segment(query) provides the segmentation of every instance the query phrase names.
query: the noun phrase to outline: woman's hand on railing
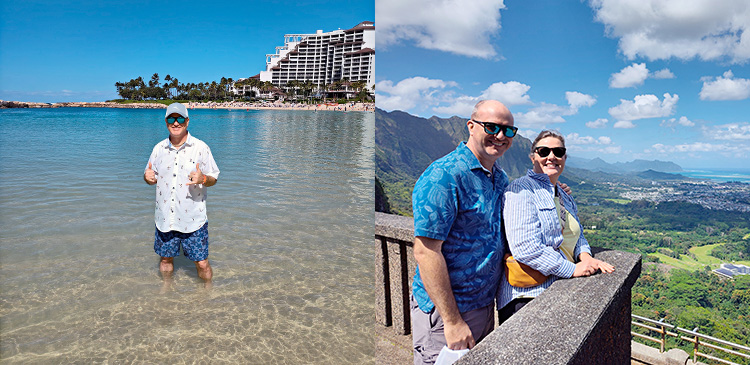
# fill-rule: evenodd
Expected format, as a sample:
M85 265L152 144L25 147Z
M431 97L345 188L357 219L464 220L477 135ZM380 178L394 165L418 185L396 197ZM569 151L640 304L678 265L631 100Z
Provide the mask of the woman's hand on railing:
M573 277L589 276L594 274L600 270L604 273L612 273L614 270L614 266L608 263L594 258L588 253L584 252L579 255L580 262L576 263L576 267L574 272Z

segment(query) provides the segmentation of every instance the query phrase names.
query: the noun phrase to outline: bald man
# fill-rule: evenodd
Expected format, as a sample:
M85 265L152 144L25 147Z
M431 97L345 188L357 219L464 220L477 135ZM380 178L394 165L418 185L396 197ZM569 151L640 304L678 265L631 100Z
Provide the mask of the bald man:
M512 114L501 102L486 99L476 104L470 118L466 123L469 133L469 140L461 143L454 151L432 163L419 178L413 192L414 233L414 253L418 266L414 279L411 300L412 328L415 364L433 364L444 345L455 350L471 348L494 329L494 300L498 285L505 244L501 228L501 197L509 182L508 176L496 162L510 147L517 131Z

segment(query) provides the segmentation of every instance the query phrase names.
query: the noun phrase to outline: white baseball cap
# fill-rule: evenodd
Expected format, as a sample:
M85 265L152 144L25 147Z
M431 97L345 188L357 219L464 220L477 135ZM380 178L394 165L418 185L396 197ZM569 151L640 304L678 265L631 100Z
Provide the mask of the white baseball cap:
M169 116L171 114L176 113L186 118L188 118L188 113L187 109L183 104L176 102L171 104L167 107L166 112L165 118Z

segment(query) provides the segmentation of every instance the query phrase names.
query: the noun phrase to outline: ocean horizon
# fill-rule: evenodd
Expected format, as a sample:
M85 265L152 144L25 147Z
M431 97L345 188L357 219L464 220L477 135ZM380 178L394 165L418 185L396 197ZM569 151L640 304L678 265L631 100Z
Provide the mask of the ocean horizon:
M737 182L750 183L750 169L746 168L686 168L682 171L678 173L689 178L711 180L717 182L726 182L733 181Z

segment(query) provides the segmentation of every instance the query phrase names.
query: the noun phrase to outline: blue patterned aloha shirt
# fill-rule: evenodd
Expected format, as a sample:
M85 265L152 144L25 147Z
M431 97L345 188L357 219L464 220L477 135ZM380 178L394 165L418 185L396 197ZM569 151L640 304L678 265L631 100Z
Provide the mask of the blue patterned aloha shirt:
M501 197L509 182L507 175L496 162L492 172L485 169L463 141L454 151L432 163L417 181L413 193L414 235L443 241L442 250L447 266L453 292L459 311L464 312L491 305L495 297L501 273L500 265L505 245L501 227ZM432 311L434 304L426 292L417 266L413 284L413 295L422 311L427 313Z

